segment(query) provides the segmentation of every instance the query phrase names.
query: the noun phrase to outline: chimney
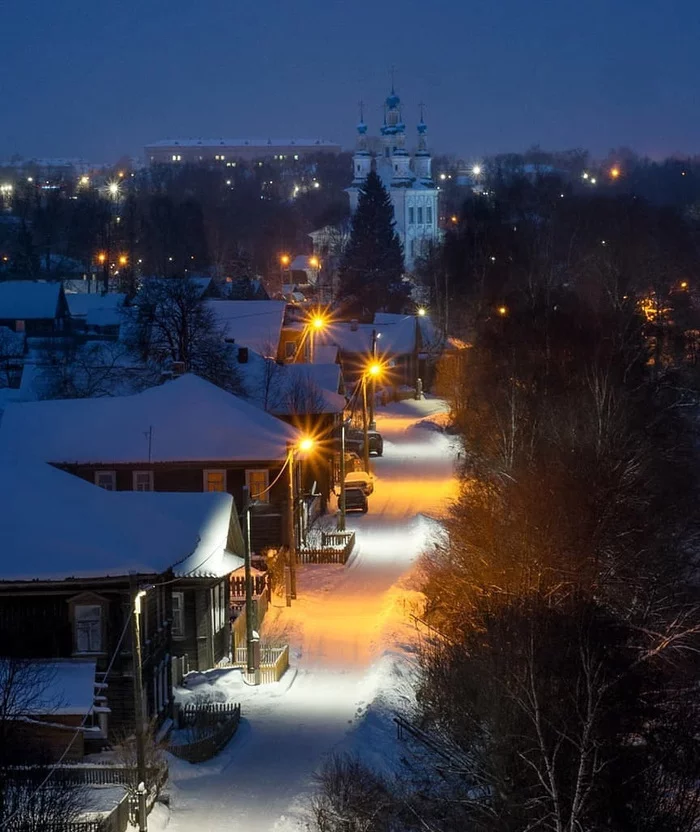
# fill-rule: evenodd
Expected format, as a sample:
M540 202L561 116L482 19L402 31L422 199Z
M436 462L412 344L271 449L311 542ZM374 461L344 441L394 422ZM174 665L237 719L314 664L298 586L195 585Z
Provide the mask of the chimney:
M352 319L351 322L351 331L354 332L358 331L358 319Z

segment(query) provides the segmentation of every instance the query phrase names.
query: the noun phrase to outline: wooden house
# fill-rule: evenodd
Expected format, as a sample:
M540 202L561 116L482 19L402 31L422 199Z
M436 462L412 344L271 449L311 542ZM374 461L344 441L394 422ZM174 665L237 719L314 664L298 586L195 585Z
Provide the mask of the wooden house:
M46 337L64 334L69 328L70 316L62 284L58 282L28 281L0 281L0 326L5 326L16 332L23 332L28 336Z
M232 495L236 505L241 507L245 485L258 500L252 520L253 549L278 548L286 543L285 512L289 503L286 477L279 476L287 460L288 447L298 441L298 431L270 414L198 377L190 374L134 395L84 399L44 401L7 405L0 428L0 449L50 463L109 491L202 492L225 492Z
M171 666L174 656L191 656L192 667L210 667L230 652L229 609L229 575L243 563L229 548L240 547L240 531L230 494L172 494L110 493L43 463L5 459L0 466L0 500L4 508L0 527L0 653L6 661L23 660L59 666L63 687L72 691L79 680L82 694L67 712L55 684L40 692L45 705L25 715L49 746L58 746L61 730L71 734L80 727L79 749L92 750L133 729L134 701L133 610L136 591L142 590L140 626L146 716L159 727L170 717L172 708ZM93 698L86 706L86 689L92 686Z

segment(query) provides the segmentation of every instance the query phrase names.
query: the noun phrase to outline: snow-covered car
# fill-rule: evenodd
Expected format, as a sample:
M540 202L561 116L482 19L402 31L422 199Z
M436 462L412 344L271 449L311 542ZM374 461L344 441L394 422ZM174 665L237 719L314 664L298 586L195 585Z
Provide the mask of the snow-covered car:
M345 489L345 506L346 512L359 511L366 514L368 510L368 500L366 495L361 488L353 487Z
M364 454L364 434L362 430L350 429L346 435L346 448L354 451L360 454ZM378 456L383 456L383 439L380 433L375 430L369 430L368 436L369 453Z
M371 473L368 473L364 471L353 471L346 474L345 481L346 490L349 488L360 488L364 494L368 496L373 493L374 487L374 479Z

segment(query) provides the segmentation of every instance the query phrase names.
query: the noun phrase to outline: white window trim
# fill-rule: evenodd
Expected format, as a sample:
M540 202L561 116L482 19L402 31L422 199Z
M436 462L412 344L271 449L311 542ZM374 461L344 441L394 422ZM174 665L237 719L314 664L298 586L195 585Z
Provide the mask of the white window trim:
M112 470L98 470L94 472L94 483L99 487L105 488L100 483L100 477L103 476L109 475L111 479L112 487L113 488L104 490L109 490L116 491L116 471Z
M223 474L224 492L226 492L228 487L227 478L227 474L226 469L204 469L203 474L203 489L206 493L209 489L208 488L207 478L208 474Z
M270 493L267 489L269 488L269 469L261 468L254 469L245 469L245 481L251 500L257 500L261 502L270 502ZM265 473L265 480L264 493L258 496L252 493L250 482L250 475L256 473Z
M137 489L137 475L147 474L149 478L149 486L148 491L154 491L154 474L153 470L136 470L132 472L132 488L135 492Z

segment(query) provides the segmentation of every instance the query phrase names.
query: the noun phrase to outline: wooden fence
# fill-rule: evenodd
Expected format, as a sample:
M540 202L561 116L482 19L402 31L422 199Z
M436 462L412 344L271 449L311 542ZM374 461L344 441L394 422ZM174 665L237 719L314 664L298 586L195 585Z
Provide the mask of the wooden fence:
M51 781L68 785L120 785L135 789L138 784L138 773L136 767L99 765L63 765L53 768L51 766L15 767L4 769L3 776L10 780L21 781L42 781L51 770ZM164 763L160 766L148 768L147 777L150 786L160 790L168 778L168 765Z
M168 750L174 755L191 763L203 762L215 756L230 740L236 732L240 721L241 704L223 703L209 703L205 705L187 705L180 709L177 719L179 728L190 728L204 735L188 743L170 745Z
M355 542L355 532L322 532L320 548L301 547L298 552L298 558L300 562L310 564L323 564L334 563L345 564L354 548Z
M286 644L284 647L264 647L260 649L260 683L265 684L275 682L280 680L289 667L289 649ZM247 674L247 648L245 646L236 648L234 666L241 668L248 682L254 681L253 674Z

